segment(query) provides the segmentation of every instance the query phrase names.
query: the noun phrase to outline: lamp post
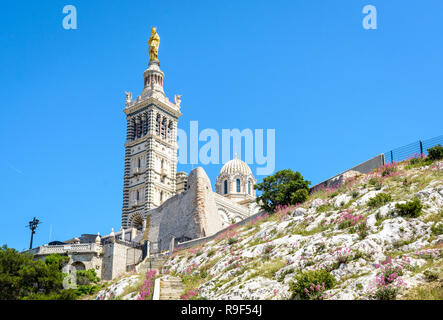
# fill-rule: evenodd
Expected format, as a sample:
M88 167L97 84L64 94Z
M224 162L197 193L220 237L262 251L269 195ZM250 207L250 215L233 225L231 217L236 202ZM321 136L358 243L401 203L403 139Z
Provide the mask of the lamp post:
M36 228L38 227L39 221L39 220L34 217L32 221L29 222L29 227L31 231L31 233L30 248L28 249L32 249L33 240L33 236L35 233Z

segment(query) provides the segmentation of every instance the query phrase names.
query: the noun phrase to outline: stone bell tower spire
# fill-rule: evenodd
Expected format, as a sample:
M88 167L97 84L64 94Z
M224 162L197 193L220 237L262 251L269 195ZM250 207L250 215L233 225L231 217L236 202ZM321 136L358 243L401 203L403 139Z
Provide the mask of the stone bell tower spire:
M125 166L123 195L122 228L133 227L142 230L144 219L150 210L160 205L169 198L176 194L177 142L177 130L178 120L181 115L180 110L180 96L176 96L174 103L170 102L163 90L164 73L160 69L160 63L158 59L158 51L160 40L155 28L152 28L149 40L149 55L150 59L147 70L143 72L144 82L144 87L140 95L132 101L132 93L128 92L124 111L127 121L127 128L125 148Z
M148 68L144 73L144 88L142 92L142 97L159 96L165 99L165 94L163 88L164 73L160 69L160 65L159 61L154 61L150 60Z

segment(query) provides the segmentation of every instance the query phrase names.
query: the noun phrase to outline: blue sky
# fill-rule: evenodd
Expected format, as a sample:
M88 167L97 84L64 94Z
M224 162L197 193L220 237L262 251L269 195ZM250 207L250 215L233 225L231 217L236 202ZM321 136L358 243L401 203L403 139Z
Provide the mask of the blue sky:
M0 122L0 194L1 206L0 243L22 250L29 246L29 231L24 226L35 216L44 221L35 236L35 246L53 240L64 240L85 233L109 233L111 228L120 228L121 217L125 132L124 91L132 91L136 97L142 90L143 74L148 62L148 40L151 26L157 26L161 41L159 57L165 77L165 92L172 101L174 94L182 94L182 117L178 126L187 131L190 120L198 120L200 128L251 128L276 129L276 170L287 168L300 171L306 178L316 183L380 153L416 140L442 135L443 97L441 76L443 72L443 44L441 40L443 2L438 0L419 1L329 0L245 1L82 1L10 1L3 3L0 13L0 91L1 95ZM369 4L376 5L378 13L378 30L364 30L362 8ZM77 6L78 30L64 30L62 8L68 4ZM204 166L213 184L222 164ZM178 170L189 171L192 166L179 166Z

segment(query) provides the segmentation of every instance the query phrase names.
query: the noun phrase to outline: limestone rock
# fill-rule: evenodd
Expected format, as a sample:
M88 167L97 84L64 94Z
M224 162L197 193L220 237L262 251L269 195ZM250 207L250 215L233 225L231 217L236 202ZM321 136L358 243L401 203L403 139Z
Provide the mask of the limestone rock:
M301 216L305 216L307 212L307 210L303 208L299 207L300 208L296 208L292 214L293 217Z
M96 300L109 300L114 299L120 297L124 293L125 289L136 284L141 280L141 276L137 275L133 275L122 279L113 284L107 288L97 293ZM127 294L129 295L125 295L126 300L127 299L133 299L133 295Z
M342 194L337 196L336 195L334 203L334 207L338 208L343 206L347 204L352 198L352 196L346 194Z

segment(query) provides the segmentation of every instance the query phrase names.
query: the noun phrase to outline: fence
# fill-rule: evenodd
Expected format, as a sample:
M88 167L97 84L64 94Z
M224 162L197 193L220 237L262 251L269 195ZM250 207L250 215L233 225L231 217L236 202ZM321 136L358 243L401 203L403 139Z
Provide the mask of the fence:
M420 140L384 153L385 157L385 163L390 163L402 161L415 156L428 155L427 149L428 149L437 145L443 145L443 135L440 136L436 137L426 140Z
M360 164L337 175L311 187L310 191L313 192L323 188L335 188L341 185L346 173L350 171L355 171L366 174L388 163L399 162L415 156L428 155L427 149L428 149L437 145L443 145L443 135L426 140L420 140L384 153L379 155Z

